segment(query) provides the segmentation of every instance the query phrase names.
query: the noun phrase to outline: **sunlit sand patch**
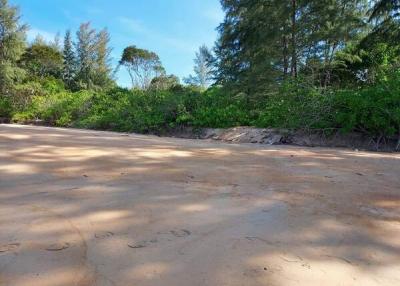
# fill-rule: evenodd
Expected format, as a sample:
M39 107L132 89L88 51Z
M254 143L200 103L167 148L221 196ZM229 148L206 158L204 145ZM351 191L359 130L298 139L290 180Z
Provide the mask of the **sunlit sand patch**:
M140 156L155 159L165 158L174 157L180 157L182 158L194 156L192 152L184 151L179 151L171 149L155 149L157 150L145 151L136 151L135 153Z
M32 138L28 135L18 134L0 134L0 137L7 138L5 139L18 140L26 140Z
M0 165L0 172L3 172L11 174L26 174L33 173L37 170L31 165L27 164L9 164L5 165Z
M125 211L100 211L88 215L87 218L89 220L93 222L106 222L125 218L129 216L129 212Z
M59 286L74 285L78 285L79 281L84 277L84 273L80 273L80 270L76 268L65 267L58 269L50 269L46 272L42 273L39 275L34 275L37 277L33 277L33 274L30 275L27 273L18 277L17 283L12 285L27 286L39 285L42 286Z
M131 278L136 278L150 280L157 278L161 275L167 273L170 269L170 268L166 263L158 262L155 262L151 263L146 263L135 268L132 272L133 273L133 277Z
M201 204L189 204L191 205L187 205L180 207L180 210L186 212L199 212L206 211L210 209L210 207L209 205Z

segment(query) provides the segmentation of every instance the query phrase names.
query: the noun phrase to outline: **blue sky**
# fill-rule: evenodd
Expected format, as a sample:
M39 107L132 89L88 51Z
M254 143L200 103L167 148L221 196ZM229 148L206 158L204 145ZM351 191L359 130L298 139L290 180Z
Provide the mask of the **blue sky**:
M63 35L67 28L76 31L80 23L90 21L94 28L100 29L106 26L111 34L111 44L113 48L112 56L115 63L125 47L133 44L141 48L148 49L157 53L160 57L168 73L177 75L181 78L192 73L194 55L200 45L205 44L212 47L217 37L216 27L223 19L223 13L218 0L83 0L9 0L20 7L23 19L30 27L28 34L28 39L34 39L38 33L46 39L52 40L58 31ZM124 86L130 85L127 73L122 70L118 76L118 83Z

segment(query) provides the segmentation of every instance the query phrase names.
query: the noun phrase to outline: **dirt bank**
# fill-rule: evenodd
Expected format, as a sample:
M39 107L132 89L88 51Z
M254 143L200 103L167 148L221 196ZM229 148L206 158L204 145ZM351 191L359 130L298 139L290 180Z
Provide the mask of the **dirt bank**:
M345 133L336 132L332 133L326 132L309 132L298 130L298 131L279 129L258 128L248 127L234 127L236 128L219 129L207 128L201 129L185 128L168 132L163 135L181 138L204 139L210 139L227 142L238 143L254 143L268 145L289 145L309 147L322 147L347 148L374 151L378 151L393 152L400 151L400 137L393 136L392 138L375 138L359 133Z
M0 125L0 286L42 286L172 285L177 286L266 285L270 286L313 285L375 285L400 286L400 154L357 152L346 149L305 148L289 146L237 145L214 142L119 134L115 133L20 126Z

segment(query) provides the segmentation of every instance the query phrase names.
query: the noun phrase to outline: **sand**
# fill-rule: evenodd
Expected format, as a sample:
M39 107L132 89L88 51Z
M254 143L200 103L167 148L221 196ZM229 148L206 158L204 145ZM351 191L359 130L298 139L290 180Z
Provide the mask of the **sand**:
M15 286L90 286L169 285L174 286L273 285L333 285L400 285L400 154L358 152L344 149L308 148L284 146L239 145L202 141L79 130L24 126L0 125L0 285Z

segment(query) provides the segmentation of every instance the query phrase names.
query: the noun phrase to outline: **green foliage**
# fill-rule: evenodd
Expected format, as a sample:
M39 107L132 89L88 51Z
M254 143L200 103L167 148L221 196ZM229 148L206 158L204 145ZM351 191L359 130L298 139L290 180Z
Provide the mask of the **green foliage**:
M278 93L271 95L268 100L256 123L257 126L264 127L270 127L296 129L323 129L332 127L331 122L332 111L331 102L334 95L328 92L323 93L313 86L299 80L285 83Z
M213 57L211 50L205 45L202 45L196 53L196 57L194 60L195 65L194 68L194 76L190 75L189 77L184 79L184 82L190 85L197 86L201 87L203 90L207 89L210 85L213 79L213 73L212 69Z
M149 88L150 85L153 78L164 75L165 71L157 54L153 52L143 49L138 48L135 46L130 46L124 49L122 56L119 62L119 65L125 66L128 72L131 79L132 84L132 88L145 89Z
M244 125L250 125L251 121L250 116L251 112L247 109L245 99L241 94L233 98L227 93L225 93L223 89L217 88L213 88L202 94L198 101L197 107L193 115L193 125L197 127L206 127L223 128Z
M85 91L81 91L74 93L63 91L65 92L54 93L44 97L35 97L32 106L33 112L37 118L39 118L50 124L58 126L64 126L68 127L71 126L82 118L89 111L90 107L91 99L93 95L91 92Z
M20 81L24 75L24 70L18 67L17 63L24 51L25 45L25 32L27 28L26 26L19 23L20 19L19 11L17 7L9 5L7 0L0 0L0 94L7 94L14 84Z
M106 28L99 32L92 28L90 22L80 24L80 27L76 34L77 41L75 44L75 56L72 56L70 44L71 40L68 31L64 41L65 48L67 48L64 52L64 59L66 66L64 70L65 79L68 86L72 86L74 89L81 90L89 89L100 90L110 87L113 83L111 72L110 59L111 49L109 46L110 36ZM70 81L72 76L74 77L71 85ZM76 60L74 64L74 59Z
M91 92L87 91L81 91L73 93L63 89L61 85L54 81L44 83L39 87L40 91L30 97L30 103L22 108L14 108L18 111L12 117L13 122L23 122L36 119L39 119L50 125L61 126L73 126L74 123L80 120L89 110L91 97L93 96Z
M176 89L174 90L181 88L180 82L178 77L174 75L165 75L163 74L152 79L150 84L149 89L154 90L167 90Z
M375 138L382 138L400 134L400 72L385 80L364 89L333 90L319 89L300 79L287 82L274 94L270 94L256 106L249 104L245 95L241 94L232 95L222 88L215 87L203 92L190 88L182 88L178 90L132 90L116 88L101 92L89 91L70 92L64 89L62 83L57 80L47 80L40 83L32 83L18 86L11 97L1 97L0 104L1 117L13 116L13 121L27 121L39 118L48 124L59 126L73 126L77 127L140 133L159 132L184 126L224 128L245 125L254 125L260 127L267 127L324 131L361 132Z
M180 93L175 93L171 91L147 91L137 90L131 91L124 89L114 89L107 94L100 94L95 98L93 107L91 113L82 123L86 126L92 128L122 131L149 132L159 131L180 125L186 122L190 118L191 102L198 94L189 90L183 91Z
M0 96L0 118L9 118L11 117L13 112L12 103L9 97L7 96Z
M38 77L42 79L46 77L56 77L60 78L63 66L63 60L61 52L56 49L56 48L46 44L33 44L29 47L28 47L20 60L20 65L27 71L30 78Z
M74 88L75 78L77 71L77 62L73 47L71 32L70 30L67 30L64 38L63 55L63 67L62 78L65 84L69 89L73 89Z
M335 112L335 123L345 131L359 131L376 137L389 136L400 134L400 75L398 72L387 81L378 84L358 91L350 90L338 92L335 98L334 108Z
M178 77L166 73L157 54L131 45L124 50L119 64L126 67L131 78L133 90L115 87L110 60L110 35L105 29L98 32L87 23L81 25L74 43L70 32L66 33L63 52L57 43L48 44L40 37L26 49L24 35L26 27L19 23L19 11L5 0L0 0L0 117L11 119L15 122L29 122L40 119L49 125L147 133L188 126L223 128L245 125L330 132L361 132L375 138L379 142L383 137L400 136L400 46L398 42L400 27L398 19L399 0L379 1L372 13L373 22L367 23L366 7L372 2L365 0L348 1L342 0L221 0L226 16L219 28L220 36L214 49L215 57L204 45L196 55L195 75L188 79L189 87L180 85ZM220 85L206 89L214 77Z
M400 134L400 74L396 73L387 80L366 88L355 90L356 89L322 91L298 82L289 84L284 87L281 92L271 97L268 101L256 124L262 127L272 127L297 129L351 132L360 132L373 137L380 138Z
M331 85L332 77L333 60L336 52L341 50L349 43L356 40L367 29L364 20L367 6L365 0L348 1L340 0L241 0L235 1L223 0L221 2L226 14L224 21L218 28L220 34L215 51L217 56L216 65L216 77L219 83L231 86L239 92L245 92L250 98L281 86L282 81L290 77L310 77L316 85L326 87Z

